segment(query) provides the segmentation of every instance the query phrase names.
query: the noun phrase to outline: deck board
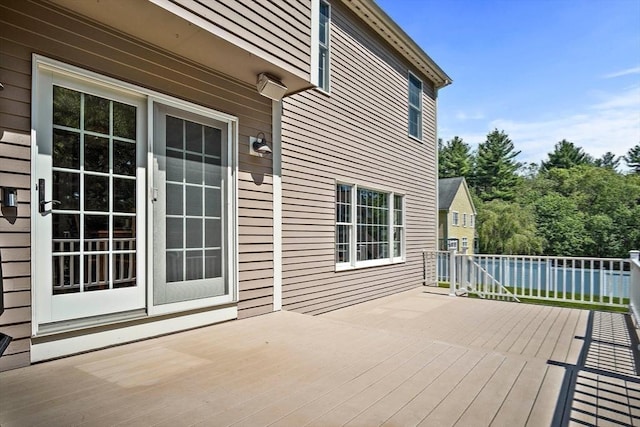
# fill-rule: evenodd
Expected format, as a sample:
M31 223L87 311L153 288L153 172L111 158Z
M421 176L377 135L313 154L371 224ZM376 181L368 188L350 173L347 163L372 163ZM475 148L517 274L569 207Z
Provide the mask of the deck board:
M133 343L0 373L0 426L116 426L225 426L367 426L444 425L547 426L566 419L570 423L640 425L640 381L623 315L446 296L446 290L420 288L316 316L280 312Z

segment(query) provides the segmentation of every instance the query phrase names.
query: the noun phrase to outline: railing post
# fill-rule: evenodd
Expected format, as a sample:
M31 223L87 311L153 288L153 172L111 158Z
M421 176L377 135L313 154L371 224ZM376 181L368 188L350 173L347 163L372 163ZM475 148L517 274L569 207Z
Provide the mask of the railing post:
M449 296L456 296L455 292L456 288L456 283L455 285L456 279L456 250L452 248L449 252L449 273L450 289Z
M640 251L634 250L629 252L630 262L630 295L630 310L637 329L640 325Z

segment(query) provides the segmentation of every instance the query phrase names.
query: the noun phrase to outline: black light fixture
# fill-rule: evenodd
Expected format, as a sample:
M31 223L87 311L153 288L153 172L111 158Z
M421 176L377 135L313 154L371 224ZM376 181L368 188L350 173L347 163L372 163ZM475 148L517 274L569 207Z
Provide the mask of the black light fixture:
M12 187L1 187L2 195L1 204L5 207L9 208L13 208L17 207L17 192L16 188Z
M266 138L263 132L261 132L255 137L250 137L250 154L261 157L267 154L271 154L272 152L271 148L267 145Z

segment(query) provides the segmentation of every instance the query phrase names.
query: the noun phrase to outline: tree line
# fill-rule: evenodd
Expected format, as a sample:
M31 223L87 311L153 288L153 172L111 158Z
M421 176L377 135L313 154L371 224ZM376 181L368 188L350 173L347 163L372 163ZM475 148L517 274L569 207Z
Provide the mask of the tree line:
M559 141L543 162L525 164L518 161L519 152L505 131L494 129L475 150L457 136L446 142L438 140L439 158L439 178L463 176L467 180L477 211L476 229L480 252L498 254L536 254L566 256L627 257L629 250L640 249L640 144L631 148L625 156L618 157L609 151L600 158L592 157L580 147L566 140ZM624 173L619 170L623 161L630 170Z

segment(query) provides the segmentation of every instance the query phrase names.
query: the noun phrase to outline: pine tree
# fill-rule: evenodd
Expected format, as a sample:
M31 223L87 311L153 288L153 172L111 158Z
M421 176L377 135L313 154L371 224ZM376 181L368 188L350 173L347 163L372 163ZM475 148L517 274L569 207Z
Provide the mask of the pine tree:
M606 152L601 158L595 160L595 166L596 166L613 170L617 169L620 163L621 157L616 157L614 153L610 152Z
M470 146L460 138L456 136L445 143L439 140L439 178L461 177L470 178L473 162Z
M569 169L575 166L589 164L593 164L593 158L584 152L582 148L577 146L573 143L564 139L555 144L554 151L548 154L548 160L542 162L541 168L543 171L547 171L553 168Z
M630 149L624 159L627 165L632 169L635 174L640 174L640 143Z
M515 160L521 151L515 151L514 146L512 142L504 131L495 129L487 135L487 140L479 145L476 157L476 165L471 184L476 190L481 198L486 201L495 199L510 200L514 198L516 191L516 187L520 179L516 171L523 165Z

